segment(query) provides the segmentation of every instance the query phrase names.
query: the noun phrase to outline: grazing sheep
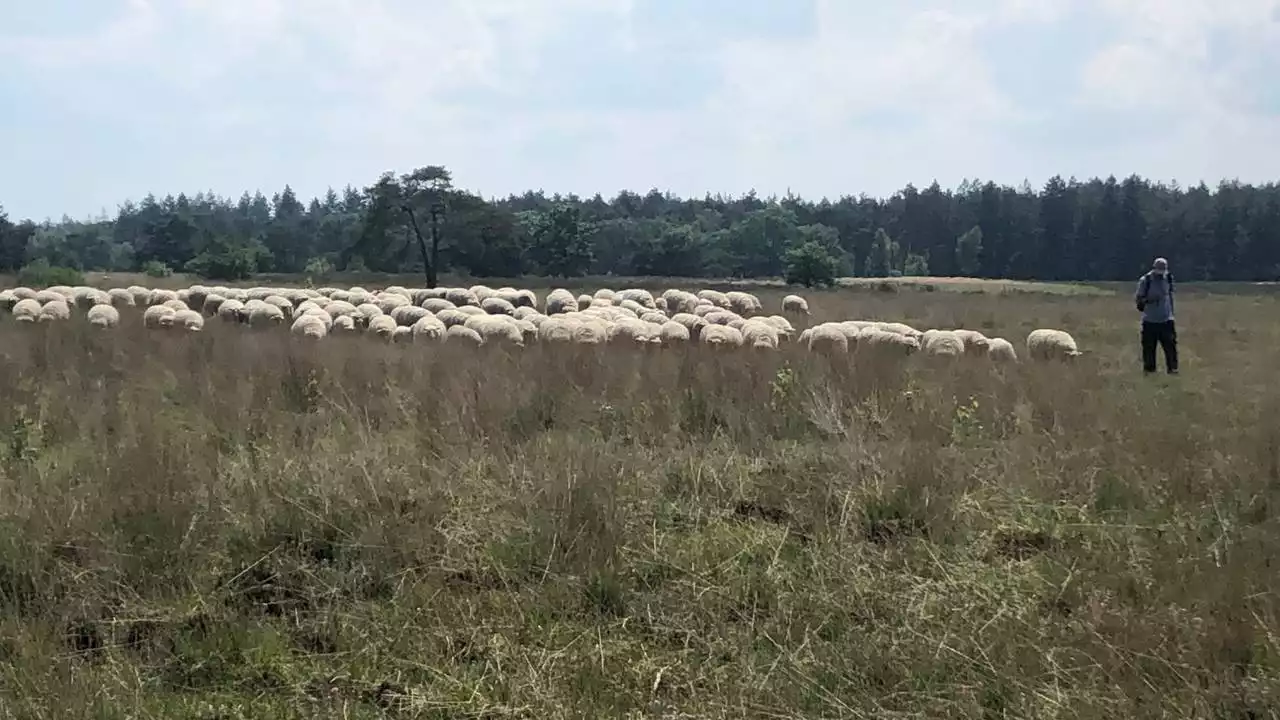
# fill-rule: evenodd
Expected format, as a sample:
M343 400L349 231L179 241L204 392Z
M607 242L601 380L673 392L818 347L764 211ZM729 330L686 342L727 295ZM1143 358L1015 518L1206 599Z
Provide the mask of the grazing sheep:
M460 341L475 346L482 346L485 342L484 338L476 331L461 325L457 325L449 327L445 334L445 340L450 343Z
M437 318L431 315L427 315L417 320L411 327L413 341L442 340L447 330L446 325Z
M731 291L725 294L730 304L730 309L744 317L748 317L762 312L763 306L759 299L754 295L749 293L738 291Z
M715 310L703 316L703 318L708 324L719 325L733 325L736 321L740 325L744 318L734 312L723 310Z
M858 351L865 349L878 356L904 356L912 354L920 349L920 342L914 337L904 334L873 327L862 330L858 335Z
M570 343L574 341L574 329L580 322L579 320L569 317L562 313L551 315L538 326L538 341L545 343Z
M304 310L301 306L295 316L299 318L308 316L317 318L325 325L327 330L331 329L334 322L334 318L321 308L312 305Z
M167 307L177 312L185 311L190 309L186 303L178 299L171 299L162 303L162 307Z
M20 300L10 291L6 290L4 291L0 291L0 311L7 312L11 311L12 307Z
M808 334L807 339L802 333L801 340L807 340L807 346L810 351L829 355L840 354L847 354L849 350L849 338L845 330L837 323L824 323L804 331Z
M759 349L778 349L780 332L777 328L770 324L757 319L745 320L740 328L743 338L744 345Z
M620 304L627 301L635 302L645 309L657 309L653 295L647 290L634 288L621 290L614 294L613 300Z
M485 344L494 343L504 343L517 346L524 346L524 335L513 319L506 316L480 314L469 317L464 327L475 331L484 339Z
M794 327L787 318L777 315L761 317L760 319L778 330L779 334L782 339L790 339L795 332Z
M456 306L451 302L442 298L429 297L425 299L420 303L420 307L432 313L437 313L443 310L455 308Z
M672 313L685 313L692 314L694 309L699 305L699 297L692 293L683 290L675 289L669 289L663 293L662 298L667 307L666 310Z
M373 304L377 306L384 314L389 314L397 307L412 305L410 298L404 295L383 293L378 295Z
M808 316L810 313L807 301L802 297L794 294L785 296L782 301L782 309L785 314L800 316Z
M706 344L729 347L740 347L744 341L742 333L736 329L726 325L710 324L703 328L699 336L699 342Z
M17 301L12 308L11 312L16 321L21 322L33 323L38 321L41 313L42 307L39 302L32 298L24 298Z
M411 305L404 305L395 308L391 311L390 315L397 325L404 327L411 327L419 320L430 315L429 311L417 306Z
M51 289L45 289L37 292L34 299L43 306L51 302L68 302L68 297Z
M215 316L219 314L219 308L229 299L219 294L208 294L205 298L202 308L203 313L210 316Z
M43 304L38 319L40 322L61 321L69 320L71 316L71 310L66 300L53 300Z
M662 297L655 297L654 302L656 311L663 313L664 315L668 313L669 309L666 299Z
M372 303L363 303L353 308L354 312L350 313L345 312L345 308L337 308L343 311L341 314L353 314L356 319L362 324L366 326L375 318L385 314L379 306ZM329 305L324 309L332 315L336 315L335 306L339 304L336 302Z
M132 308L137 306L136 296L127 289L117 288L111 288L107 293L110 304L117 308Z
M669 320L660 326L658 335L662 344L667 346L690 342L692 335L690 331L685 325L673 320Z
M484 285L474 285L468 289L477 300L477 305L478 305L488 298L496 295L496 291Z
M483 311L491 315L503 315L510 316L514 315L516 308L514 304L503 298L498 296L491 296L482 301L480 306Z
M1036 329L1029 334L1026 341L1029 357L1034 360L1073 359L1081 355L1075 340L1071 335L1064 331L1052 329Z
M578 296L577 301L579 311L580 310L584 310L593 305L594 299L592 296L583 294Z
M979 331L960 329L953 332L963 341L966 353L978 355L987 353L989 348L989 339Z
M244 303L238 300L232 299L227 299L219 305L216 314L219 319L230 322L238 322L242 320L245 309Z
M369 320L367 327L367 331L381 338L390 340L397 326L395 320L388 315L379 315Z
M287 320L284 312L278 305L270 304L263 301L245 305L249 327L259 328L282 324Z
M297 317L294 321L290 329L291 335L314 340L324 339L328 333L328 328L319 316L304 314Z
M649 311L641 314L639 319L644 322L657 325L665 324L668 320L665 314L658 311Z
M175 312L172 308L164 305L152 305L145 310L143 316L144 327L151 328L167 328L172 326Z
M598 299L607 300L611 302L614 300L616 293L612 289L602 288L596 291L592 296L593 299Z
M928 330L921 337L921 348L928 355L936 357L949 357L953 358L963 356L966 350L965 340L956 331L934 330Z
M353 316L349 315L340 315L333 319L332 331L336 332L353 333L357 331L358 327Z
M12 289L9 291L13 296L19 300L30 299L35 300L38 293L34 290L24 287L18 287Z
M204 318L202 314L193 310L188 309L184 310L176 311L172 317L172 326L185 330L189 332L202 332L204 325Z
M575 343L581 345L600 345L608 342L608 327L603 321L589 319L575 324L573 331L573 338Z
M615 323L609 328L608 339L610 343L645 345L660 342L659 328L638 319L627 318Z
M1011 342L1003 338L989 338L987 345L987 352L990 359L997 362L1006 363L1017 363L1019 360L1015 348Z
M179 299L176 292L170 290L160 289L156 289L148 290L140 288L146 295L145 302L138 304L144 304L149 306L160 305L168 301ZM133 287L129 289L133 292Z
M402 343L411 342L413 339L413 333L411 327L398 326L392 331L391 338L393 343Z
M638 318L649 310L645 306L634 300L628 299L614 300L616 306L628 311Z
M705 289L697 292L696 295L700 300L704 300L709 302L717 307L724 309L732 309L732 304L726 294L718 291Z
M553 290L546 296L544 307L545 314L549 316L563 313L572 312L579 309L579 303L572 293L564 289L558 288Z
M451 288L446 291L445 299L460 308L464 306L479 306L481 300L471 291L464 288Z
M518 306L514 312L513 317L518 320L529 320L536 323L538 318L545 317L538 312L536 308L527 306Z
M120 313L116 308L110 305L95 305L86 312L86 319L89 325L97 328L108 329L118 326L120 319Z

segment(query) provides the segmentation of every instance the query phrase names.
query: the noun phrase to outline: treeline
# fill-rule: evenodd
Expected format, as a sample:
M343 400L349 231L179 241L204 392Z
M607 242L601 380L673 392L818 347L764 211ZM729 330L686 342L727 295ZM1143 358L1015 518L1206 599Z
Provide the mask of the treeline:
M955 190L907 187L888 198L846 196L836 200L710 196L684 199L657 191L585 198L532 192L491 200L454 186L447 169L431 165L400 176L389 173L365 188L348 187L305 202L288 187L268 198L260 192L233 199L207 194L150 197L123 204L113 219L43 223L11 220L0 209L0 273L36 264L88 270L187 272L213 279L241 279L260 272L305 273L317 279L336 270L436 274L449 271L477 277L624 275L703 277L787 277L797 282L824 283L834 276L944 275L1054 280L1128 280L1142 272L1154 255L1168 256L1181 280L1280 280L1280 186L1232 183L1184 188L1134 177L1078 181L1055 177L1039 189L967 181Z

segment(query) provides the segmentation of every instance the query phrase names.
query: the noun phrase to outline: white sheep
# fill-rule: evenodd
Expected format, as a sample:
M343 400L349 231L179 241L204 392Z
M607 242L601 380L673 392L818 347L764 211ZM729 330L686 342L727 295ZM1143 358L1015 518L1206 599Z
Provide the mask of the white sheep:
M666 310L672 313L687 313L692 314L694 308L698 306L699 302L698 296L685 290L675 289L669 289L663 293L662 298L667 307Z
M336 332L353 333L357 331L358 327L353 316L349 315L340 315L333 319L332 331Z
M445 335L445 340L450 343L461 341L462 343L477 346L483 345L485 341L483 337L476 331L461 325L456 325L448 328Z
M52 300L43 304L38 319L40 322L59 321L64 321L70 319L71 315L70 305L64 300Z
M390 315L397 325L404 327L411 327L418 321L425 317L429 316L431 313L423 308L412 305L405 305L394 308L391 312Z
M8 291L16 298L19 300L30 299L35 300L38 293L34 290L24 287L17 287Z
M495 295L482 300L480 308L485 312L492 315L501 315L512 316L515 312L515 305L506 299Z
M807 341L807 346L810 351L828 355L841 354L847 354L849 350L849 339L845 330L837 323L824 323L804 331L808 334L807 339L803 332L800 340Z
M598 299L607 300L611 302L614 300L616 293L612 289L602 288L596 291L591 297L594 299Z
M686 343L690 341L692 336L690 330L684 325L673 320L669 320L661 325L659 329L659 338L662 344L667 346Z
M172 326L173 322L173 317L176 311L169 307L164 305L152 305L145 310L143 316L143 321L144 327L151 328L167 328Z
M204 318L202 314L193 310L188 309L184 310L176 311L172 317L172 325L188 332L202 332L204 325Z
M242 301L234 299L228 299L220 303L216 312L218 318L228 322L240 322L245 309L245 305Z
M1005 363L1016 363L1020 360L1012 343L1006 339L1002 338L989 338L987 348L988 357L993 361Z
M595 299L589 295L583 294L578 296L577 300L578 310L583 310L591 306Z
M621 304L622 302L629 301L636 303L645 309L657 309L653 295L648 290L633 288L619 291L614 294L613 300L617 303Z
M396 294L380 293L373 303L385 314L390 314L395 308L403 306L412 305L411 299L405 295Z
M1036 329L1029 334L1026 341L1029 357L1034 360L1073 359L1082 354L1072 336L1065 331L1052 329Z
M700 334L701 330L708 324L705 318L694 315L690 313L676 313L671 317L671 321L679 324L685 327L689 332L692 338Z
M485 344L494 343L503 343L518 346L524 346L524 335L513 319L502 315L494 315L480 314L469 317L464 327L475 331L484 339Z
M457 307L470 306L479 306L481 300L471 291L464 288L451 288L446 291L445 299L452 303Z
M442 298L429 297L425 299L420 303L420 307L434 314L446 309L451 309L456 307L453 303Z
M574 329L581 321L575 318L569 317L563 312L548 316L538 327L538 341L545 343L559 343L566 344L574 341Z
M759 313L763 310L763 306L760 300L755 295L740 291L731 291L725 294L730 304L730 308L735 312L744 317L749 317Z
M438 312L435 316L448 327L460 326L465 324L467 320L471 316L464 312L459 308L450 308Z
M324 339L328 333L328 328L322 320L318 316L304 314L297 317L291 325L290 332L292 335L309 339L316 340Z
M4 291L0 291L0 312L9 312L12 308L19 300L11 291L6 290Z
M778 349L780 332L775 326L758 319L745 320L740 328L744 345L759 349Z
M397 326L394 319L387 315L379 315L369 320L367 327L367 331L383 339L391 340Z
M42 307L40 303L33 298L24 298L17 301L12 308L11 312L16 321L20 322L29 323L37 322L40 316Z
M68 302L69 298L65 295L50 288L46 288L37 292L34 299L43 306L51 302Z
M617 322L610 326L608 333L609 343L644 345L661 342L659 328L634 318L628 318Z
M89 325L97 328L108 329L118 326L120 321L120 313L116 308L110 305L95 305L86 312L86 319Z
M391 338L394 343L404 343L411 342L413 339L412 327L398 326L392 331Z
M920 341L915 337L874 327L862 329L858 336L858 347L859 353L865 349L878 356L898 357L912 354L920 349Z
M946 357L953 358L963 356L966 350L965 340L956 331L938 330L930 330L923 333L921 340L921 349L928 355L936 357Z
M560 288L552 290L546 297L544 307L545 314L549 316L564 313L571 312L579 309L579 304L577 300L570 291Z
M696 296L701 300L707 301L716 306L723 309L732 309L732 304L725 293L708 289L697 291Z
M446 325L437 318L431 315L427 315L417 320L411 327L413 341L442 340L447 330Z
M247 318L250 327L259 328L283 324L286 319L284 311L277 305L269 304L264 301L259 301L246 304Z
M990 340L980 332L973 330L959 329L954 331L957 336L963 341L966 353L977 355L988 353Z
M784 297L782 301L782 309L784 313L797 316L808 316L810 312L807 301L801 296L792 294Z
M744 341L742 333L736 329L726 325L710 324L703 328L699 336L699 341L705 344L728 347L740 347Z

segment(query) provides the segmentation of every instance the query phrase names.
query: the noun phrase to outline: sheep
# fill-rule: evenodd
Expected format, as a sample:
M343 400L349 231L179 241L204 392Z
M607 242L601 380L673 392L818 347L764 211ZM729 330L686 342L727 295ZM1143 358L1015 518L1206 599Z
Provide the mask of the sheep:
M392 286L387 288L383 291L383 295L399 295L412 302L413 294L407 289L400 286Z
M146 292L146 300L143 304L150 306L159 305L171 300L178 300L177 293L173 291L164 289L153 289Z
M51 289L45 289L37 292L34 299L43 306L51 302L67 302L69 297Z
M726 325L710 324L703 328L699 336L699 342L717 346L736 347L741 346L744 341L742 333L735 329Z
M591 297L595 299L607 300L611 302L614 300L616 294L613 290L606 288L600 288Z
M989 344L990 340L979 331L960 329L953 332L963 341L967 353L979 355L987 353L989 349Z
M227 299L218 306L216 313L219 319L230 322L239 322L245 309L244 303L238 300L232 299Z
M663 345L669 346L689 342L692 336L690 330L684 325L673 320L668 320L660 326L658 334L660 340Z
M516 308L513 317L518 320L529 320L536 323L538 318L545 317L538 312L536 308L522 305Z
M403 305L393 309L390 315L397 325L404 327L411 327L419 320L430 315L428 311L420 307L412 305Z
M655 310L664 314L667 314L669 310L668 304L665 298L661 297L654 298Z
M470 316L464 326L478 333L484 340L486 344L496 342L520 346L524 346L524 335L513 320L504 316L497 316L483 314Z
M526 344L537 341L538 336L538 326L527 320L514 320L514 323L521 333L524 341Z
M845 330L837 323L823 323L807 330L802 334L801 339L806 342L808 349L813 352L831 355L836 354L847 354L849 350L849 338Z
M446 309L451 309L456 307L453 303L442 298L426 298L420 303L420 307L434 314Z
M631 299L623 299L619 300L614 300L617 306L630 312L638 318L643 314L648 311L648 308L636 301Z
M324 339L328 333L328 328L321 318L315 315L304 314L297 317L292 324L290 330L291 335L314 340Z
M263 301L245 305L248 323L251 327L258 328L283 324L286 318L284 311L278 305L270 304Z
M354 313L349 313L345 312L345 308L338 308L344 311L342 314L352 314L362 324L366 326L375 318L385 314L379 306L372 303L363 303L354 307ZM325 308L331 315L335 315L334 306L338 304L334 302Z
M385 314L390 314L395 308L408 305L412 305L410 298L405 295L396 294L380 293L373 303Z
M694 308L698 306L699 302L699 297L692 293L683 290L675 289L669 289L663 293L662 298L667 307L667 312L680 313L687 313L692 314Z
M646 345L661 341L658 328L637 319L625 319L612 325L608 332L608 339L610 343Z
M476 331L461 325L457 325L449 327L445 334L445 340L450 343L458 341L475 346L482 346L485 342L484 338Z
M578 296L577 301L579 311L591 307L594 301L594 297L583 294Z
M649 312L642 313L639 319L644 322L657 325L665 324L668 320L667 316L663 313L656 311L647 311Z
M571 343L574 339L574 328L581 322L576 319L567 317L562 312L547 317L538 327L538 341L546 343Z
M1052 329L1036 329L1029 334L1026 341L1029 356L1034 360L1048 360L1057 359L1070 360L1078 357L1082 354L1072 336L1064 331Z
M573 341L580 345L599 345L608 341L608 328L605 323L597 320L587 320L574 325L573 332Z
M116 308L110 305L95 305L86 312L86 319L89 325L97 328L108 329L118 326L120 319L120 313Z
M786 317L776 315L759 318L764 322L770 325L778 330L780 336L784 339L790 339L795 331L793 326Z
M164 305L152 305L145 310L143 316L144 327L151 328L167 328L172 326L175 312L172 308Z
M725 293L707 289L697 291L696 295L700 300L704 300L709 302L717 307L724 309L732 309L732 304Z
M202 314L193 310L186 310L176 311L172 317L172 326L185 330L189 332L199 332L203 330L204 324L204 318Z
M387 315L379 315L369 320L367 327L368 332L384 339L390 340L397 326L394 319Z
M354 317L350 315L340 315L333 319L332 331L336 332L353 333L358 330Z
M30 299L34 300L37 295L37 291L24 287L17 287L8 291L18 300Z
M331 329L334 322L334 318L321 308L313 305L304 309L300 305L299 311L294 316L298 318L305 317L314 317L319 319L325 326L327 330Z
M411 327L412 337L414 341L426 340L442 340L447 330L446 325L437 318L431 315L426 315L415 322Z
M808 316L810 312L807 301L801 296L792 294L784 297L782 301L782 309L784 313L797 316Z
M446 291L445 299L452 303L457 307L470 306L479 306L480 300L472 291L462 288L451 288Z
M391 338L392 342L397 343L403 343L410 342L414 339L411 327L398 326L392 331Z
M926 354L936 357L959 357L964 355L966 351L965 341L956 331L930 330L923 334L921 341L921 348Z
M0 311L7 312L11 311L12 307L20 300L10 291L6 290L4 291L0 291Z
M643 308L648 309L657 309L653 295L647 290L634 288L621 290L614 295L614 301L620 304L627 301L635 302Z
M460 308L452 308L443 310L436 314L436 318L443 322L448 327L464 325L470 316L466 313L462 312Z
M73 301L76 307L86 311L97 305L108 305L112 303L111 298L106 292L90 287L76 287L73 293Z
M759 349L777 349L779 345L779 332L777 328L765 322L753 319L745 321L740 329L745 345Z
M481 302L481 309L485 312L492 315L503 315L510 316L514 315L516 309L514 304L503 298L498 296L491 296Z
M997 362L1008 363L1017 363L1019 360L1015 348L1011 342L1003 338L989 338L987 346L987 354L990 359Z
M215 316L219 314L219 310L222 304L229 300L220 294L208 294L205 298L202 308L203 313L210 316Z
M904 334L873 327L862 330L858 335L858 345L859 351L866 349L877 355L892 356L902 356L909 355L920 349L920 343L917 338Z
M702 329L708 324L705 318L688 313L676 313L671 317L671 321L678 323L685 327L690 333L693 338L699 335Z
M469 292L473 294L477 301L476 305L482 304L485 299L496 296L496 291L484 285L475 285L469 288Z
M31 323L37 322L41 313L42 307L39 302L32 298L24 298L17 301L13 306L11 312L16 321L20 322Z
M730 291L724 295L728 299L731 310L744 317L749 317L762 311L763 307L759 299L754 295L749 293L738 291Z
M487 314L483 309L478 306L464 305L457 308L458 311L469 316L485 315Z
M722 310L716 310L703 316L704 320L709 324L718 325L731 325L736 321L746 320L734 312Z
M572 293L565 289L557 288L548 293L545 299L544 310L545 314L549 316L573 311L579 309L578 302L575 298Z
M692 309L692 314L699 317L704 317L714 312L730 312L710 302L701 302Z
M70 319L71 315L71 311L68 303L64 300L53 300L43 304L38 318L39 322L62 321Z

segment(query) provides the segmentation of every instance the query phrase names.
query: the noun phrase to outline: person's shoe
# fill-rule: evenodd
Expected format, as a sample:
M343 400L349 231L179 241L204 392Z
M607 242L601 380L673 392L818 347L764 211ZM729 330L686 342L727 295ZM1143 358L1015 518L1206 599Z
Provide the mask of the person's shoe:
M1179 373L1178 369L1175 368L1167 371L1168 376L1169 375L1178 375Z

